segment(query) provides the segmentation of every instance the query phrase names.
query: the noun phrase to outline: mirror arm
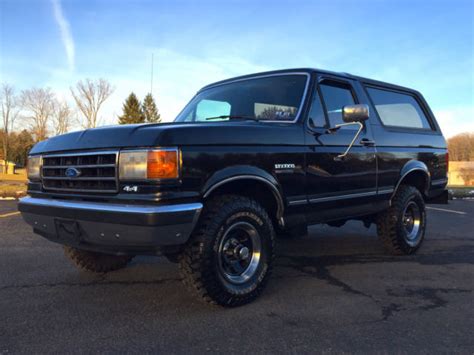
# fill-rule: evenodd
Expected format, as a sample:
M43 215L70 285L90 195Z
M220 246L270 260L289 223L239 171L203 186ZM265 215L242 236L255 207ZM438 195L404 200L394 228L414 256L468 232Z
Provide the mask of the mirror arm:
M356 124L362 125L362 123L358 122L348 122L350 123L346 123L338 124L333 127L327 129L326 132L329 133L333 133L339 130L341 127L348 126ZM357 136L356 137L357 139Z
M338 129L344 126L345 126L357 124L359 125L359 128L357 132L349 145L344 153L339 155L334 158L334 160L339 161L344 159L347 155L357 139L360 135L364 127L364 125L360 122L352 122L348 123L345 123L336 125L334 129Z

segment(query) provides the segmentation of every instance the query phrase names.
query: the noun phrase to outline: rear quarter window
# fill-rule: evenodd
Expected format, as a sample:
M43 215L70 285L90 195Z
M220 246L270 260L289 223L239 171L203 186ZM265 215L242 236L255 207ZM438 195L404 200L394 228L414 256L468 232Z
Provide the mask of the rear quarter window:
M367 87L367 91L384 126L387 126L405 128L433 130L430 122L414 96L408 94L375 88L371 87Z

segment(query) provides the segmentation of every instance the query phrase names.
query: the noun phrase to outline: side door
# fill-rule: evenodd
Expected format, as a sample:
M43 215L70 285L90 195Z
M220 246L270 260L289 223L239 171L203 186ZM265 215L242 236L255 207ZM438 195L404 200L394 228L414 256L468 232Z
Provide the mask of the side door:
M344 153L357 133L359 126L355 125L344 126L336 130L328 130L343 122L342 111L343 106L364 103L360 101L359 97L365 98L358 83L353 80L325 75L319 77L313 92L312 102L306 125L305 142L307 147L306 170L306 183L308 203L307 213L310 224L352 217L369 213L372 209L376 210L377 194L377 167L375 143L371 133L369 121L364 122L364 128L347 155L344 159L338 159L338 155Z

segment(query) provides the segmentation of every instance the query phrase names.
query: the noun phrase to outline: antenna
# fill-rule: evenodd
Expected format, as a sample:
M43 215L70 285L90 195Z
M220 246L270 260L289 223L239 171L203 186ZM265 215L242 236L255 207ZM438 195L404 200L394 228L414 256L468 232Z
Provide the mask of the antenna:
M151 81L150 94L154 93L153 92L153 77L154 61L154 53L152 53L151 68Z

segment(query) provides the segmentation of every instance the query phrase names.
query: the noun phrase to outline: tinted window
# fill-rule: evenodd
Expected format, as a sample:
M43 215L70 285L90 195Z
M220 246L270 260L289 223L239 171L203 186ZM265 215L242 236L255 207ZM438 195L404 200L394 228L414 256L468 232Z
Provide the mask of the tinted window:
M228 102L211 100L203 100L199 102L196 108L196 114L195 121L202 121L210 117L216 117L218 116L229 115L231 110L231 106Z
M342 117L342 108L347 105L351 105L355 104L355 101L351 91L350 87L346 85L342 85L338 83L324 83L320 85L321 91L326 108L329 121L331 128L338 124L344 123ZM357 129L356 125L342 127L348 129Z
M178 116L175 121L208 121L204 118L225 115L248 116L263 120L272 120L291 121L295 119L301 105L308 79L308 75L292 74L277 75L259 78L252 78L231 82L206 89L197 94Z
M326 124L324 113L321 101L319 96L317 92L315 92L313 98L310 111L309 114L309 122L311 126L318 127L324 127Z
M375 106L377 112L383 124L389 126L424 129L431 129L429 122L420 106L413 96L396 92L372 88L367 88L369 94Z
M259 103L254 103L254 116L259 119L263 119L276 120L280 119L284 120L286 119L291 120L295 118L297 113L298 107L294 106L277 105L273 104Z

